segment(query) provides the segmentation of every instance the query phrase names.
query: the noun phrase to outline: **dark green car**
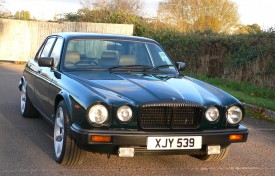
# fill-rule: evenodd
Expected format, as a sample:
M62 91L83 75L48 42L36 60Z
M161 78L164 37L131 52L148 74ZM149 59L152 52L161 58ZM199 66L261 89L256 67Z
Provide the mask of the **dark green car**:
M225 92L206 83L180 74L186 65L182 62L173 63L159 44L153 40L139 37L115 35L82 33L61 33L48 36L33 59L28 61L19 84L19 88L21 92L21 111L23 117L32 117L41 115L54 125L54 140L55 160L64 165L73 165L81 162L85 151L104 153L109 156L113 154L122 157L131 157L139 155L182 154L188 154L203 160L223 160L228 153L230 143L238 142L246 142L248 134L248 129L240 124L245 114L244 109L240 101Z

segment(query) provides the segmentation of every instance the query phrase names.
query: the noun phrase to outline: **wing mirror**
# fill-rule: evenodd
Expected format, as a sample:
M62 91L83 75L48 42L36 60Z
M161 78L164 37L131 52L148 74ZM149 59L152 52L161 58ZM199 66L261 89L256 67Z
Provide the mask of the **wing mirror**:
M179 71L183 71L185 69L185 65L187 65L183 62L176 62L175 64L178 70Z
M38 65L41 67L48 67L52 68L54 65L54 58L52 57L40 57L38 60Z

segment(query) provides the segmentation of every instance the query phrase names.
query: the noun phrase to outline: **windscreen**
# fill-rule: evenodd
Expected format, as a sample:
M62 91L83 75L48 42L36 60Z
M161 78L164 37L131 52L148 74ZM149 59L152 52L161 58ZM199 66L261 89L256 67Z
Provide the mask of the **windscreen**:
M67 46L64 63L64 66L69 69L94 68L111 68L117 66L138 65L142 65L150 67L156 67L162 65L171 65L173 64L169 58L161 48L157 44L141 42L136 41L114 40L85 39L75 39L69 41ZM169 67L165 69L174 69L174 67Z

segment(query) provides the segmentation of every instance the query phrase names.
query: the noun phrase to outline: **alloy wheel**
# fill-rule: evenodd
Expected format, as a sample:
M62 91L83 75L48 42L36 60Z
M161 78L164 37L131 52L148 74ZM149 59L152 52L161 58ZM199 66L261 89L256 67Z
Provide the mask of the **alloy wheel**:
M61 156L63 148L64 140L64 113L62 108L60 107L59 107L56 114L55 124L54 131L54 142L55 154L58 159Z

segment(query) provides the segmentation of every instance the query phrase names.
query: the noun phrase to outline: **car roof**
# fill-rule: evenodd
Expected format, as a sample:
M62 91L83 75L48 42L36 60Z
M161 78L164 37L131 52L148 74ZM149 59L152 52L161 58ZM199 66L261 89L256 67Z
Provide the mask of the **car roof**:
M147 38L135 36L124 35L112 34L93 33L76 32L60 32L62 33L58 33L51 35L54 36L60 36L66 39L66 40L75 39L79 39L77 38L84 39L88 38L97 39L104 39L125 40L129 40L145 42L154 43L159 44L155 40Z

